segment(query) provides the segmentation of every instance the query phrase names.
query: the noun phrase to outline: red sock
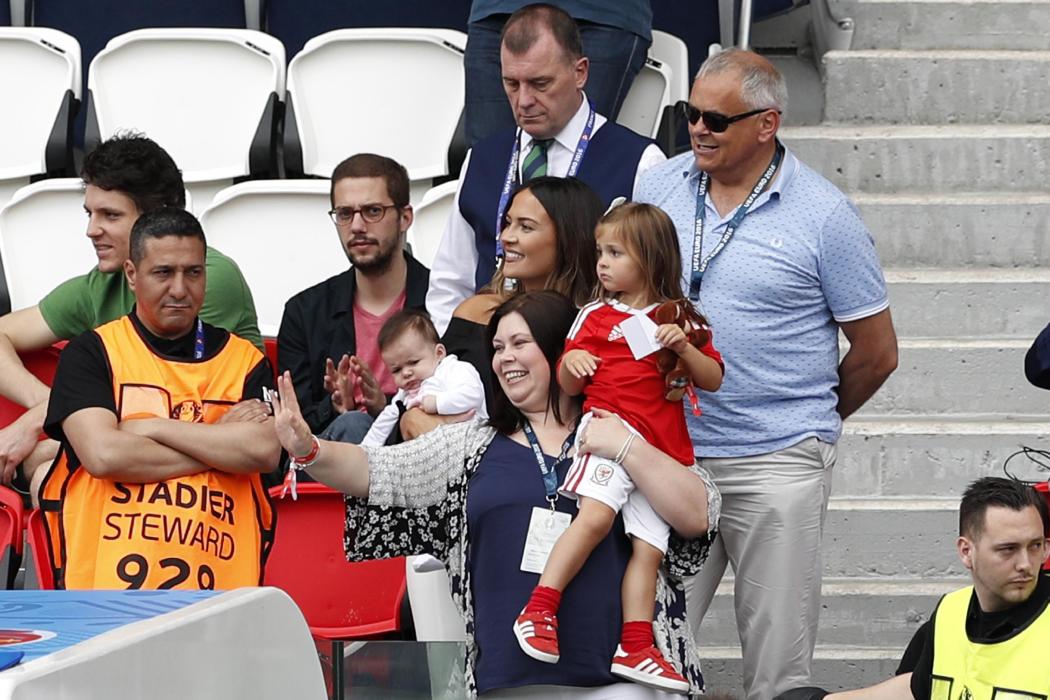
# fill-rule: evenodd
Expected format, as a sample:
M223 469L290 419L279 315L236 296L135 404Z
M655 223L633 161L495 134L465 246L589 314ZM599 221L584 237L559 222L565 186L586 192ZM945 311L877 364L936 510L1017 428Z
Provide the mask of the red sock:
M636 621L624 622L620 644L626 653L632 653L643 650L655 644L652 623L647 621Z
M525 608L525 612L535 613L544 612L555 614L557 613L560 605L562 595L560 591L546 586L536 586L532 593L528 602Z

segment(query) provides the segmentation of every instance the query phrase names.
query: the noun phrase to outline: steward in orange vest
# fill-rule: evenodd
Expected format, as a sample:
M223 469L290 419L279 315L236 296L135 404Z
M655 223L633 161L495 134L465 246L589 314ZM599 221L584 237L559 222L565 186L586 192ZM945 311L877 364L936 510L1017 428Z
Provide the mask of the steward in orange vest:
M273 386L273 373L265 356L248 341L197 319L205 288L203 232L191 214L172 208L142 214L131 233L131 258L124 268L137 302L132 313L73 339L61 354L44 429L62 445L42 484L40 498L50 545L50 562L59 588L223 589L259 585L274 529L274 513L259 475L277 465L280 451L262 391Z

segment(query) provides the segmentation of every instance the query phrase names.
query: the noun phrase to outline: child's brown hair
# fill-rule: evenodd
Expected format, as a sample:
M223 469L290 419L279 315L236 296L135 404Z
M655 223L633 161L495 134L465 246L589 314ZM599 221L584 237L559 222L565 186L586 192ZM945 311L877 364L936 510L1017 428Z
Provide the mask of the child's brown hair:
M676 230L670 217L661 209L653 205L633 202L615 207L604 215L599 222L596 232L596 239L605 233L613 233L619 236L632 259L639 265L647 284L647 292L652 302L661 302L678 300L684 298L681 289L682 265ZM609 296L599 287L599 294L603 297Z

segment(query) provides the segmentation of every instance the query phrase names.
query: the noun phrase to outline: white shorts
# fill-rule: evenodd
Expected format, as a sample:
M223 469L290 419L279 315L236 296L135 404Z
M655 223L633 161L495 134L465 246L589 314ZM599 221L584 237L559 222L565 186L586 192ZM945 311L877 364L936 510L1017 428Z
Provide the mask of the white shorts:
M601 502L616 512L622 512L626 533L642 540L666 553L669 535L669 526L655 511L645 497L635 486L623 466L613 461L587 453L579 454L578 443L592 415L589 411L582 417L577 433L577 453L559 490L560 494L570 498L582 496ZM635 429L625 422L627 429L641 437Z

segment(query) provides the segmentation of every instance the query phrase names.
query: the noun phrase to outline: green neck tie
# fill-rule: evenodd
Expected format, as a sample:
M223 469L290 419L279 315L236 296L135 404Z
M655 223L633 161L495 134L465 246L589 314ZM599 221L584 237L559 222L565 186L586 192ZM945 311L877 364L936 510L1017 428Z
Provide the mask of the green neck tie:
M526 183L537 177L541 177L547 175L547 149L554 139L546 139L544 140L534 140L531 147L522 164L522 182Z

